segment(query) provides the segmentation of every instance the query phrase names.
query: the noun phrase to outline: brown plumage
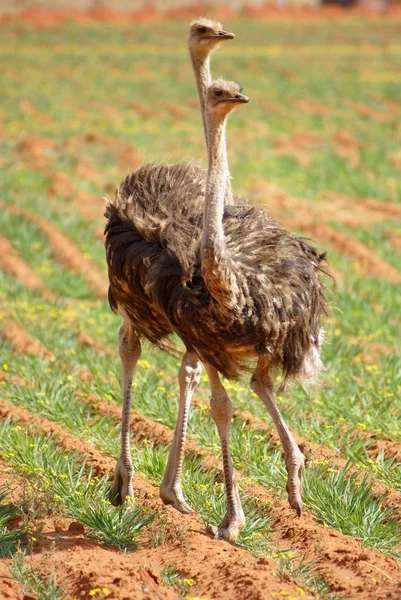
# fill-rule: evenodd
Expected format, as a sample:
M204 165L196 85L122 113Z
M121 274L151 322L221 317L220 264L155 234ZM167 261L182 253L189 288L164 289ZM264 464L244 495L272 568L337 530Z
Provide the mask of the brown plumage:
M180 398L177 425L160 492L161 498L183 512L191 511L182 493L181 480L185 438L191 399L200 379L201 359L207 372L212 392L211 415L218 428L222 450L227 502L227 512L215 535L235 542L245 522L235 479L229 447L229 431L233 411L232 404L220 380L219 373L234 379L257 359L250 386L265 404L277 428L283 447L288 474L287 488L290 504L301 516L303 456L274 402L272 368L282 369L284 386L289 377L300 376L314 378L322 366L320 359L321 317L325 310L324 289L320 279L324 257L302 239L287 232L264 211L247 205L239 198L232 198L225 140L226 119L233 108L248 101L237 84L221 80L211 83L209 54L221 39L233 39L233 35L221 29L221 24L200 20L190 25L189 47L197 82L209 160L208 173L193 165L146 165L126 177L117 190L115 200L106 205L106 253L110 281L109 296L111 308L125 319L119 335L123 380L122 443L112 490L113 501L120 503L126 495L133 496L133 467L130 451L129 418L132 379L141 350L140 337L164 349L171 349L170 335L179 334L187 349L179 372Z
M258 361L250 386L264 401L279 431L287 464L289 501L300 516L302 507L301 480L304 459L273 400L273 384L270 374L271 368L281 368L286 382L289 377L302 376L313 377L320 368L321 317L325 310L324 289L320 279L324 257L302 239L287 232L264 211L241 203L234 206L224 205L227 176L225 125L228 114L237 105L248 101L236 84L218 81L208 88L206 118L208 137L209 168L207 173L192 165L147 165L127 176L118 189L115 200L107 204L106 251L110 283L110 306L121 313L134 341L139 336L164 349L169 347L168 337L175 332L181 337L193 362L192 370L186 364L180 384L185 393L179 398L184 439L190 399L188 384L194 390L198 380L196 357L200 357L207 370L212 390L212 416L218 427L221 440L227 497L227 513L216 535L234 541L245 522L236 486L228 443L232 406L217 373L236 379L254 358ZM178 491L171 494L171 484L165 500L184 512L190 509L183 498L179 480ZM175 466L174 474L182 468ZM185 395L189 400L182 404Z
M302 239L286 231L263 210L245 205L224 208L223 223L227 257L224 267L227 274L225 287L219 278L214 293L210 294L202 275L201 248L206 172L191 165L145 165L125 178L118 190L115 200L107 205L106 245L110 284L109 298L112 309L123 307L140 335L161 348L169 348L168 337L176 331L188 348L195 348L202 359L228 378L235 378L248 366L247 359L260 355L268 357L271 366L281 368L286 378L303 374L305 357L319 339L320 317L326 305L319 276L323 257ZM228 287L235 292L226 299L223 291ZM221 303L227 307L222 314Z

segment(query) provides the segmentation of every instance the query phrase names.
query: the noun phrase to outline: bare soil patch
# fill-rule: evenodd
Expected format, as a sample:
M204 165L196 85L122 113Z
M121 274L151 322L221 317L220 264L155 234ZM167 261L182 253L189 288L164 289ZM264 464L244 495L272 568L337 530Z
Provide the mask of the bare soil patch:
M266 4L259 6L241 3L236 10L223 5L215 5L194 2L191 6L182 6L178 8L170 8L168 4L164 10L159 10L152 6L145 6L136 10L115 11L107 5L99 6L93 6L87 10L71 9L59 9L49 10L38 8L26 8L17 13L0 16L0 23L17 22L24 22L29 23L39 28L49 28L56 27L70 21L81 23L101 22L114 23L126 22L141 23L150 23L163 20L192 19L197 17L201 14L206 14L211 18L223 21L229 19L265 19L270 21L279 20L323 21L327 20L355 18L355 15L368 18L376 15L365 6L344 9L340 7L330 6L325 6L317 10L313 8L277 7ZM385 10L381 10L381 18L401 19L401 7L393 2Z
M84 255L69 238L62 233L52 224L41 217L25 210L14 206L11 206L6 209L13 214L21 215L30 222L34 223L39 226L42 232L47 238L50 246L61 264L75 272L83 274L87 280L88 284L96 293L98 297L103 298L107 297L108 282L106 276L101 273L89 258Z
M40 278L29 265L28 266L6 238L0 236L0 268L22 283L27 289L38 290L43 287L43 283Z
M6 381L12 384L19 385L23 385L27 382L21 377L10 373L5 371L0 371L0 381Z
M281 136L273 141L276 148L276 154L283 156L291 156L304 168L308 168L313 158L312 151L317 148L319 141L318 135L309 131L297 131L290 135Z
M81 330L78 335L78 341L80 345L92 348L101 354L105 354L114 357L116 356L116 352L114 352L109 348L100 342L95 340L85 331Z
M349 100L345 100L344 102L346 106L347 106L362 116L370 118L380 123L384 123L384 124L393 122L393 120L388 114L372 109L371 107L364 104Z
M303 227L313 238L321 242L325 241L339 252L347 256L356 260L358 266L362 272L368 275L386 279L394 283L401 283L401 272L393 267L383 259L380 258L375 252L359 241L351 236L345 233L337 231L322 223L311 223Z
M335 108L321 103L321 102L314 100L307 100L301 99L295 101L295 104L298 108L307 113L325 117L325 116L338 115L343 113Z
M350 164L352 168L357 169L360 165L360 152L359 145L353 136L350 130L346 128L341 128L337 133L334 138L337 152L346 162Z
M364 274L376 277L384 278L394 283L401 283L401 272L396 269L379 256L370 248L349 234L336 230L326 223L331 220L352 228L370 221L375 222L382 221L399 212L400 208L397 204L382 203L372 199L360 199L330 192L325 193L323 197L328 202L310 202L292 196L266 181L262 180L253 185L252 190L257 193L258 199L274 217L290 229L301 229L315 241L324 248L328 246L335 248L338 252L355 260L357 266Z
M1 326L1 335L5 340L9 341L14 351L18 353L27 354L38 355L48 359L53 358L53 354L39 342L33 338L21 327L15 323L7 319Z

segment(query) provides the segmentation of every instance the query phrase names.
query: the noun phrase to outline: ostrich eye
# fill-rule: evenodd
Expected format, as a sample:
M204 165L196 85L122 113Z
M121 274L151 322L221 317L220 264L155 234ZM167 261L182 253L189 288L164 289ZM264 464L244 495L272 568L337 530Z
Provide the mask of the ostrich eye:
M218 91L215 91L215 96L221 97L223 94L224 93L220 90L216 90Z
M203 34L206 33L207 29L206 31L206 27L202 27L204 26L200 27L197 30L197 31L199 34Z

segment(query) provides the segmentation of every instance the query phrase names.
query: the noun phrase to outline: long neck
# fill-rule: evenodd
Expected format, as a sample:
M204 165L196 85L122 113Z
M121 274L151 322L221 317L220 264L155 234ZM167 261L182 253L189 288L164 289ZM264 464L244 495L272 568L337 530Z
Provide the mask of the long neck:
M196 81L200 105L206 145L208 151L209 153L209 139L208 128L205 111L205 101L206 91L212 82L210 66L210 54L196 55L192 48L190 48L190 55ZM230 205L234 204L231 186L231 178L228 165L228 161L226 148L226 144L224 144L224 149L223 164L226 175L225 203Z
M200 105L203 125L206 144L208 150L208 135L205 114L205 96L207 88L209 87L212 81L210 66L210 55L208 54L196 55L191 48L190 51L190 55L192 63L196 81Z
M208 160L209 158L207 181L206 186L203 230L202 243L202 254L205 249L210 250L215 260L219 260L223 256L225 245L222 221L223 217L226 185L226 140L225 136L226 124L226 118L212 118L209 114L207 119L209 139Z

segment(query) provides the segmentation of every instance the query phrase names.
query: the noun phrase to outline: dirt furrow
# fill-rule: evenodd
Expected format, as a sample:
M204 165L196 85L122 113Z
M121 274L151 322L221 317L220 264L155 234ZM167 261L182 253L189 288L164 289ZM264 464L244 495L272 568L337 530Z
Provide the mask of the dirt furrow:
M194 580L197 594L221 600L266 600L280 594L299 598L296 583L292 581L281 581L274 561L265 558L258 560L242 548L213 540L205 532L204 524L197 515L182 515L170 507L164 507L163 513L155 527L162 529L156 534L164 540L149 552L152 564L170 565ZM89 444L65 431L60 425L43 418L33 415L27 411L4 400L0 400L0 419L13 418L43 433L56 435L59 443L68 453L81 452L88 455L88 463L99 476L113 474L116 460L104 455ZM154 510L161 510L163 507L155 487L142 477L136 474L135 481L136 494L139 498L138 504L146 506ZM124 555L110 551L114 566L120 573L124 573L125 560Z
M27 354L38 355L48 359L54 359L53 354L46 348L36 340L29 335L24 329L12 321L8 320L3 322L0 329L0 334L5 340L9 341L14 351L18 353Z
M322 195L322 197L337 206L348 207L353 211L357 208L362 207L368 215L370 211L383 219L390 218L401 218L401 206L399 203L383 202L372 198L356 197L341 193L329 191L325 191Z
M89 286L93 289L99 298L107 298L108 282L106 276L101 272L97 268L90 259L85 256L74 243L55 226L51 223L42 218L23 209L13 206L8 206L7 209L10 213L22 216L29 222L36 224L47 238L50 246L58 259L63 266L75 272L80 273L85 276Z
M258 498L264 506L268 506L268 511L275 520L274 528L277 534L276 541L278 545L293 548L306 557L306 561L318 560L317 571L331 587L331 591L355 598L398 599L398 591L401 584L401 567L397 561L374 550L366 549L359 540L345 535L335 530L319 525L307 509L301 519L296 519L286 501L275 498L261 485L251 484L239 475L238 479L244 492ZM150 421L133 410L131 422L131 430L135 438L140 439L150 437L154 442L163 444L172 440L173 432L164 425ZM201 456L206 468L218 470L222 473L221 463L207 451L198 447L196 443L190 440L185 451ZM90 403L99 414L111 414L119 420L120 408L107 401L86 396L86 401ZM386 592L380 595L377 584L379 580L386 585ZM395 584L389 585L389 578ZM365 596L368 589L371 596ZM377 569L381 570L381 575L377 573Z
M349 100L345 99L344 104L360 115L364 117L368 117L380 123L391 123L395 120L388 114L372 109L371 107L364 104Z
M30 547L23 559L23 563L32 567L45 582L56 572L58 585L62 587L66 598L91 597L91 590L106 588L113 599L126 600L128 594L138 600L179 600L174 589L165 587L159 573L165 565L160 561L153 561L153 550L149 548L150 544L145 541L147 547L127 556L110 548L105 548L85 537L85 530L82 524L54 512L54 507L44 516L44 508L35 506L36 502L46 502L45 499L31 499L26 493L27 480L16 473L12 466L0 459L0 485L4 485L9 491L7 501L17 504L25 503L24 512L30 519L34 518L35 524L31 523ZM27 600L32 597L22 593L22 584L12 580L6 570L12 561L7 559L3 559L0 577L0 596L2 600ZM10 522L11 529L20 525L22 520L19 516ZM28 514L31 510L36 512L35 517Z
M22 283L27 288L33 290L38 290L43 287L43 283L38 275L32 270L30 266L25 263L18 253L7 239L1 236L0 237L0 268Z
M78 342L81 346L91 348L102 354L105 354L114 358L117 356L117 352L115 349L114 351L100 342L93 339L88 333L82 329L77 332L78 338Z
M326 222L332 220L350 227L356 227L369 222L377 222L393 216L398 209L389 204L384 205L371 199L354 199L356 205L348 204L346 211L339 211L339 205L334 201L327 203L314 203L296 198L263 180L255 183L252 189L257 193L258 200L264 204L269 212L290 230L301 229L324 248L328 245L332 247L341 254L356 260L359 267L364 274L389 280L394 283L401 283L401 273L367 246L349 234L335 230ZM340 198L341 206L344 207L344 198ZM338 274L333 273L337 281ZM359 204L359 212L355 208Z
M393 283L401 283L401 272L388 263L360 241L345 233L338 231L323 223L309 223L302 226L303 230L321 243L326 243L330 245L342 254L356 260L364 274L384 279Z

